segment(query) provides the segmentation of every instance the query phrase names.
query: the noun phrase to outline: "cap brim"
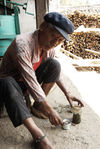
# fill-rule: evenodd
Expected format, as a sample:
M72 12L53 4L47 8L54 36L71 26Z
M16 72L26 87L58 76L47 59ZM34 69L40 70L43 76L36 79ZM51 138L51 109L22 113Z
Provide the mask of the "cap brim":
M67 33L63 30L60 28L56 26L54 26L60 33L61 34L62 34L65 39L69 41L70 41L70 40Z

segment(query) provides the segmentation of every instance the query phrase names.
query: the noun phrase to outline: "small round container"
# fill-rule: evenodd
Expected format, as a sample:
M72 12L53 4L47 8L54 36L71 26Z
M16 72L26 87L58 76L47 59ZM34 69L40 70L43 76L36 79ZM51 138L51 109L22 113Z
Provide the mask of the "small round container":
M63 124L62 128L65 130L69 130L71 125L71 121L69 119L65 119L63 120Z

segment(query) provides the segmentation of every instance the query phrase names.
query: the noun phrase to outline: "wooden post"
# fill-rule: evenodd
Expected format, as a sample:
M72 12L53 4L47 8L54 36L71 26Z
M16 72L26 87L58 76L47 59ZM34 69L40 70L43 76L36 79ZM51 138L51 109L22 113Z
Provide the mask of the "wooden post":
M49 11L49 0L35 0L35 4L36 16L36 26L38 29L40 25L43 21L43 18L45 14Z

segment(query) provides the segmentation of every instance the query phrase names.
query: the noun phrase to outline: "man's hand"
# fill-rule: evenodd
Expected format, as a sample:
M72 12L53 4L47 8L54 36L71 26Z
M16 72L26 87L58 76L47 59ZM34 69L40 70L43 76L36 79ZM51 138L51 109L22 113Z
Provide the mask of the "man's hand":
M79 103L77 104L81 107L84 107L84 104L81 102L83 101L81 101L77 98L73 96L68 96L70 97L67 97L69 102L72 108L73 106L73 101Z
M49 119L52 125L58 126L56 125L62 125L63 123L60 117L56 111L52 109L49 115Z
M48 117L52 125L58 126L56 125L62 125L63 124L62 120L58 114L46 101L42 101L39 105L38 110L40 110L44 115Z
M65 95L70 104L71 107L73 107L73 101L77 102L79 106L84 107L84 104L81 102L83 101L81 101L77 98L73 96L71 96L70 92L67 91L66 86L64 82L64 80L59 80L57 83L57 84L63 92Z

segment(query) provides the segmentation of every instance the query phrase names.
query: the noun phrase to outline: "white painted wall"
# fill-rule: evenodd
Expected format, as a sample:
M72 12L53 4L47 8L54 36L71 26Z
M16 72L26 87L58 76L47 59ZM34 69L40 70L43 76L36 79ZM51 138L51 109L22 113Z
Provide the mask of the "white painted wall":
M35 0L28 0L30 1L32 5L30 9L32 9L33 13L34 11L34 16L26 14L22 7L18 7L20 8L20 12L19 17L20 25L21 33L30 32L35 30L36 28L36 22L35 7ZM18 3L23 4L27 2L27 0L11 0L14 2Z
M100 0L50 0L50 11L58 11L60 6L61 7L64 6L62 7L70 6L74 6L72 7L77 6L91 5L100 4Z
M74 6L78 6L89 5L96 4L100 4L100 0L64 0L66 1L66 5ZM61 0L61 1L62 1L63 0Z

